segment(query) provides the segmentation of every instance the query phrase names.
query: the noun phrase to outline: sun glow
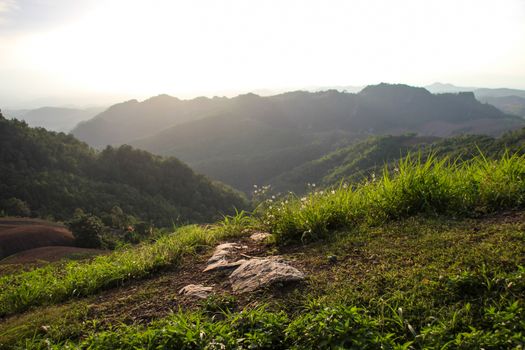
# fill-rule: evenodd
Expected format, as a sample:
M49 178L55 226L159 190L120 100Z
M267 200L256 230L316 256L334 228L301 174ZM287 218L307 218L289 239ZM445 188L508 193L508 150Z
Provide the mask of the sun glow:
M387 81L421 85L438 80L467 85L517 85L525 79L525 65L521 64L525 57L525 6L519 1L368 1L249 1L243 0L221 1L113 1L98 2L76 18L53 24L44 30L19 33L5 39L0 47L2 72L33 71L63 89L79 89L104 93L124 93L142 95L169 93L183 96L244 91L259 88L297 88L315 85L357 85Z

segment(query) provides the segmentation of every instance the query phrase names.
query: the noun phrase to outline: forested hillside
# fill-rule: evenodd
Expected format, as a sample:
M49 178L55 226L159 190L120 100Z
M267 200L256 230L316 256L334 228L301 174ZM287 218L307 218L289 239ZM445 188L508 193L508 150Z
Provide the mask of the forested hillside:
M274 191L293 191L297 193L303 193L309 190L308 184L315 184L320 187L336 185L342 181L349 182L361 181L365 178L370 178L373 174L380 175L386 165L394 169L398 160L410 154L414 157L420 157L424 160L433 155L439 158L447 157L452 160L467 160L482 154L488 158L501 157L505 151L521 154L525 148L525 129L507 133L498 138L481 135L466 135L448 138L423 137L412 134L396 136L386 136L372 137L364 141L340 149L315 160L306 163L280 175L269 182L272 186Z
M213 183L202 175L197 175L186 165L174 158L164 158L127 146L115 148L108 147L99 153L70 135L46 131L41 128L29 128L26 123L15 120L8 120L0 115L0 210L7 214L49 217L62 220L71 217L77 207L98 215L109 211L115 206L119 206L127 214L161 225L171 225L177 222L199 222L212 220L224 213L231 213L235 207L242 208L247 204L242 197L233 190L221 184Z
M506 113L523 117L525 117L525 97L514 96L510 96L492 97L488 96L481 99L485 102L491 104L495 106Z

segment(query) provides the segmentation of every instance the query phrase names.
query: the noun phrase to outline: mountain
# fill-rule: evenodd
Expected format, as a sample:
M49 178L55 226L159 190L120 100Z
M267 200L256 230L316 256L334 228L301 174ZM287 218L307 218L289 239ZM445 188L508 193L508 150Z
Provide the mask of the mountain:
M488 97L499 97L516 96L520 97L525 98L525 90L514 89L504 88L490 88L468 87L461 87L451 84L435 83L424 87L429 91L436 94L443 93L471 92L475 94L476 98L481 99Z
M109 212L114 206L120 206L125 213L162 226L171 225L176 222L200 222L212 220L222 213L231 213L235 207L242 208L246 206L245 200L231 189L195 173L186 165L174 158L162 158L126 145L116 148L108 147L99 153L70 135L47 131L42 128L31 128L24 122L5 119L0 113L0 210L10 215L10 210L41 217L50 217L61 220L71 217L77 207L98 215Z
M433 93L442 93L473 92L476 98L482 102L491 104L505 113L523 117L525 116L525 90L502 88L493 89L487 88L464 87L460 87L450 84L435 83L426 87L427 90Z
M103 147L107 145L118 145L130 142L135 139L151 135L173 126L187 122L197 120L222 110L227 107L228 99L216 97L212 99L202 97L189 100L183 100L166 95L159 95L140 102L136 100L131 100L114 105L91 119L78 124L72 131L75 136L95 147Z
M82 109L55 107L42 107L42 108L26 110L7 110L3 112L6 118L15 118L27 122L29 126L36 127L42 127L53 131L64 132L68 132L80 122L91 119L105 109L101 107L97 107Z
M514 96L491 96L481 97L480 100L486 103L493 105L502 111L508 114L516 115L518 116L525 117L525 97Z
M249 191L254 184L265 184L270 179L293 168L353 142L374 135L416 132L424 136L448 136L465 133L498 135L507 130L517 128L525 124L522 119L506 115L494 107L477 101L472 93L446 94L434 95L424 89L401 85L381 84L365 88L357 94L334 91L310 92L298 91L267 97L248 94L232 98L199 99L183 101L166 96L162 97L165 102L158 101L158 97L140 103L136 101L114 106L104 113L74 129L73 134L94 146L127 143L160 155L172 155L181 159L198 171L244 191ZM165 108L148 108L151 103Z
M475 94L477 98L482 99L488 97L496 97L517 96L523 98L525 98L525 90L514 89L502 88L493 89L485 88L478 88L474 90L474 94Z
M452 84L436 82L432 84L424 87L428 90L428 91L435 94L446 93L470 92L471 92L477 89L478 88L472 87L462 87L456 86Z
M299 194L307 192L310 188L308 184L315 184L319 189L339 184L343 181L348 182L358 182L375 174L380 175L386 165L391 169L395 168L399 160L410 154L427 159L431 154L439 158L446 157L455 160L467 160L477 156L481 152L487 157L494 158L501 157L506 150L512 153L523 153L525 149L525 128L507 133L498 138L482 135L465 135L448 138L423 137L412 134L394 136L390 135L386 136L371 137L364 141L339 149L320 158L303 164L268 181L274 192L281 192L292 191Z

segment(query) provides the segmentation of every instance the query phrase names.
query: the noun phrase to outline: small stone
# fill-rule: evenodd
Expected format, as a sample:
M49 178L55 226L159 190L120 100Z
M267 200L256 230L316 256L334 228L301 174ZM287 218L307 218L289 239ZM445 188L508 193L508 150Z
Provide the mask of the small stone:
M207 287L200 284L196 285L195 284L191 284L184 287L179 290L179 294L197 298L202 299L204 299L208 297L211 293L213 288L211 287Z
M260 242L265 241L269 236L270 238L271 234L267 232L254 232L250 237L250 239L256 242Z
M233 262L229 262L224 259L222 259L218 261L210 264L202 271L204 272L217 271L230 270L236 268L246 261L247 260L243 259Z

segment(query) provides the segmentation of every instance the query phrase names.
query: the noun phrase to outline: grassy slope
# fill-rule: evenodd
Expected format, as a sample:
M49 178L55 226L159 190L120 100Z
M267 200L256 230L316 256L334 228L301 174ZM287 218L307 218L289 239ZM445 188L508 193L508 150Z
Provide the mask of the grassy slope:
M335 348L477 348L496 349L522 347L525 329L524 228L525 158L513 156L497 161L477 161L460 166L441 163L402 163L396 177L387 176L354 189L340 189L334 193L314 193L304 199L289 198L282 204L270 203L262 213L260 227L270 228L280 243L267 248L269 252L284 255L308 274L308 284L275 294L270 290L253 296L247 301L225 297L208 300L195 308L166 315L151 323L118 325L118 318L111 324L104 323L105 315L91 312L97 299L77 299L57 307L34 308L24 314L7 318L0 327L0 344L17 344L23 348L47 348L50 343L61 349L65 342L84 348L221 348L221 344L229 348ZM194 238L207 239L210 228L191 227L182 232L188 241L175 244L190 254L200 243ZM213 229L215 239L236 233L255 222L239 216L236 220L227 219L222 227ZM0 297L4 299L35 288L16 289L16 281L20 278L31 282L29 273L9 277L3 281ZM58 300L37 299L32 303L13 308L6 302L8 312L16 312L29 306L65 300L65 295ZM86 270L85 280L98 271L92 263L90 268L74 264L72 271ZM142 249L150 252L157 244L121 253L131 258ZM281 243L300 240L315 243L285 245ZM327 255L337 255L337 263L330 265ZM148 269L141 277L154 276L155 269ZM518 209L514 214L501 214L502 209ZM149 291L148 298L155 299L155 291ZM82 294L90 294L100 289L96 288ZM109 264L108 270L121 266ZM144 292L137 285L136 294ZM176 235L168 238L177 242Z
M267 305L264 309L243 306L240 299L217 298L201 304L191 311L169 314L150 324L133 324L121 317L128 325L118 325L118 318L110 325L104 324L105 314L99 314L94 319L92 310L97 308L97 299L82 299L56 307L39 308L20 316L7 319L0 327L0 344L19 342L20 347L47 348L44 339L59 344L70 338L74 345L81 336L84 347L103 348L129 348L133 345L146 348L171 344L172 348L201 348L214 341L231 346L239 341L246 349L250 344L261 348L314 347L321 341L351 347L353 336L370 331L370 336L355 337L367 341L369 348L378 348L375 337L388 348L393 343L400 344L411 343L414 348L437 348L451 341L450 348L503 348L519 345L519 332L523 330L525 284L523 267L525 253L524 214L520 212L480 219L452 220L445 218L413 218L374 228L367 227L341 232L328 240L303 246L281 247L275 251L291 260L308 274L308 285L303 289L275 295L268 291L256 296L252 305ZM139 287L135 289L133 298L118 299L119 308L125 308L125 304L137 304L143 294L148 299L159 297L158 292ZM328 264L327 255L337 255L337 264ZM220 308L232 311L223 315Z
M468 160L478 155L480 151L487 156L498 157L507 149L513 153L523 152L525 145L525 129L506 133L498 138L480 135L465 135L442 139L434 137L422 137L415 135L383 136L373 137L346 147L341 148L318 159L305 163L268 181L276 191L292 190L296 193L303 193L308 191L307 183L314 183L322 187L337 184L341 181L355 182L369 177L374 173L381 173L384 166L388 164L393 168L392 164L410 153L421 153L424 158L432 153L439 157L447 156L452 159Z

